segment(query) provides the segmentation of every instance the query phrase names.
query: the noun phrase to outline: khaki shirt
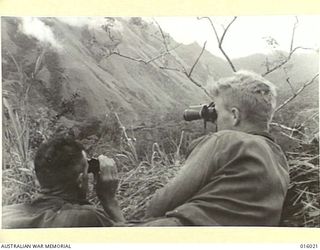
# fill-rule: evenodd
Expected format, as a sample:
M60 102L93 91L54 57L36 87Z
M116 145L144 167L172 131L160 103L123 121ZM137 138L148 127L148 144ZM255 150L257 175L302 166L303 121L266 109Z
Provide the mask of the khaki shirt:
M251 134L235 131L222 131L206 136L197 142L178 175L167 185L156 193L147 207L147 217L159 217L163 216L180 218L187 225L215 225L256 226L277 226L279 223L283 204L289 184L288 164L280 147L266 134L261 135Z
M103 210L96 208L86 201L78 201L67 200L59 197L43 195L30 204L17 204L3 207L2 220L2 228L51 228L74 227L102 227L113 226L114 223Z

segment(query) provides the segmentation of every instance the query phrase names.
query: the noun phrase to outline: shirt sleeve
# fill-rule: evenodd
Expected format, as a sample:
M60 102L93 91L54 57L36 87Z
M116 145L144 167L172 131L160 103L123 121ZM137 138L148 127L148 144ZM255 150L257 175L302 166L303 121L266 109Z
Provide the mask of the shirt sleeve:
M114 225L113 221L103 210L96 208L87 206L85 207L79 207L75 207L74 209L64 210L51 221L50 226L43 226L46 227L61 227L62 224L64 228L65 227L110 227Z
M3 222L2 226L5 228L54 228L77 227L107 227L114 226L115 222L102 209L96 208L92 205L83 205L66 203L63 205L59 204L59 200L50 200L50 202L45 204L32 204L34 205L26 204L13 205L4 207L2 216Z
M215 165L214 160L213 153L216 141L216 137L213 135L210 137L205 137L202 141L198 143L189 156L184 165L175 178L163 188L157 191L147 206L146 217L155 217L164 216L166 212L171 210L184 203L196 193L207 181Z

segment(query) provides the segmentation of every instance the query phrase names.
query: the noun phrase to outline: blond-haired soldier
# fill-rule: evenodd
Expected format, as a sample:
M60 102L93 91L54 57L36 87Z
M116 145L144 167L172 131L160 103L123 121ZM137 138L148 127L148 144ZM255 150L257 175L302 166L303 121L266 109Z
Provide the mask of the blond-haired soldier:
M288 165L283 152L268 133L270 122L274 113L276 102L276 91L274 85L255 73L241 71L236 73L231 77L222 79L215 85L211 92L214 100L217 114L217 122L218 132L204 137L192 144L192 150L179 174L167 185L156 193L147 207L147 218L162 217L145 224L152 226L201 225L267 226L275 226L279 224L283 204L289 184Z

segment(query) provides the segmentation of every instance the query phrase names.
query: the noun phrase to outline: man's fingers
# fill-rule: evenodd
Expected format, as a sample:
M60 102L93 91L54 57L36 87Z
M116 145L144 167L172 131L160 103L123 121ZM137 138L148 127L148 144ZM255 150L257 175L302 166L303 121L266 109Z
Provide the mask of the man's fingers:
M108 157L104 155L100 155L98 158L100 165L101 166L111 166L115 165L115 161L111 158Z
M100 155L98 158L100 166L100 173L99 173L96 185L96 190L98 197L103 197L107 196L114 197L115 194L117 190L119 181L118 177L118 173L115 161L113 159L103 155Z
M113 159L103 155L100 155L98 158L100 165L100 175L102 175L106 177L113 178L117 178L118 176L118 172L116 164L114 160Z
M110 166L110 171L112 176L117 176L118 175L118 171L116 165L112 165L114 166Z

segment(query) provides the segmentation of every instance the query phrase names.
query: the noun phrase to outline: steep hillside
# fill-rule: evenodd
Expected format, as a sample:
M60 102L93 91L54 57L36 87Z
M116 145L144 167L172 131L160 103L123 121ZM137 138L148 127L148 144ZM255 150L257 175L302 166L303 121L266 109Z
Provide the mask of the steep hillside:
M201 50L201 46L195 43L188 45L179 45L166 34L166 41L169 49L177 47L170 55L166 54L163 39L156 25L144 21L140 18L106 18L105 24L93 26L69 24L60 18L39 18L50 31L59 45L50 45L24 33L22 28L23 24L21 18L2 17L2 57L3 86L4 90L13 93L17 92L18 84L15 88L9 83L20 79L14 60L18 63L25 75L25 82L29 86L30 102L33 106L35 111L42 107L47 107L59 117L65 117L71 120L82 121L89 117L101 117L111 111L117 111L124 123L131 125L138 124L145 120L151 120L157 117L162 117L173 112L180 115L188 105L208 102L208 97L183 74L174 70L165 70L158 67L178 68L183 66L189 71ZM232 71L226 61L205 51L193 72L192 78L206 87L221 77L230 75ZM312 53L295 55L287 66L290 79L296 89L305 81L309 80L318 70L318 54ZM233 60L238 69L247 69L262 73L266 70L263 65L267 55L258 54ZM290 93L290 88L286 82L286 76L283 70L278 70L266 77L271 80L279 86L279 101L284 100ZM317 107L318 95L318 84L312 84L297 98L297 102L307 102L309 106ZM278 58L276 54L268 56L271 61ZM155 58L152 62L145 63Z
M147 64L126 59L117 55L108 56L108 52L117 42L113 43L106 31L99 29L91 29L87 26L77 27L66 24L55 18L42 19L50 27L63 49L56 49L45 45L19 31L20 19L10 18L2 18L2 48L4 57L3 64L3 80L5 81L13 77L17 70L7 52L9 51L20 64L24 72L28 75L33 94L32 98L36 98L39 104L46 105L50 104L52 108L58 112L61 103L65 100L69 100L76 94L75 119L81 119L91 116L99 116L111 111L117 111L126 122L134 123L143 117L156 113L160 116L173 109L182 110L191 103L197 103L207 99L202 91L180 73L158 69L156 64ZM159 55L163 45L145 28L125 20L119 19L122 27L121 34L115 33L119 42L118 50L122 54L134 58L149 60L151 58ZM43 56L38 73L34 76L34 70L37 59L42 52Z

